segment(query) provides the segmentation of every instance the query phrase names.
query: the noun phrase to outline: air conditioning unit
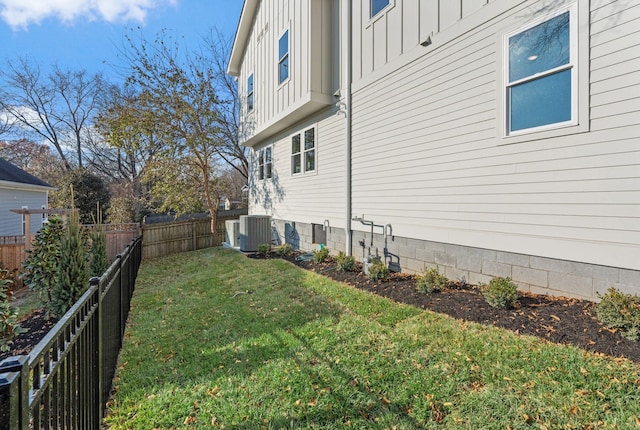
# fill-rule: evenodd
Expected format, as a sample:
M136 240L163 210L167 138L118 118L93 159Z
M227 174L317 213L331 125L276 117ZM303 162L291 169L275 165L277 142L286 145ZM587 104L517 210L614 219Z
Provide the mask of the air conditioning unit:
M256 252L259 244L271 244L271 237L272 233L270 216L254 215L244 215L240 217L240 250L243 252Z
M225 242L230 246L234 248L240 247L240 220L225 220Z

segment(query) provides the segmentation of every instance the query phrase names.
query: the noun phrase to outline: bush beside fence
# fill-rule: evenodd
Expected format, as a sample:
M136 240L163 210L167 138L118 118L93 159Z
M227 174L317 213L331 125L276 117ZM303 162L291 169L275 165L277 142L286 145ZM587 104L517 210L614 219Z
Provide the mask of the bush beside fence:
M0 429L63 428L96 429L100 428L117 363L136 279L142 256L142 237L138 237L131 242L100 278L92 278L89 288L83 295L29 355L11 357L0 362Z

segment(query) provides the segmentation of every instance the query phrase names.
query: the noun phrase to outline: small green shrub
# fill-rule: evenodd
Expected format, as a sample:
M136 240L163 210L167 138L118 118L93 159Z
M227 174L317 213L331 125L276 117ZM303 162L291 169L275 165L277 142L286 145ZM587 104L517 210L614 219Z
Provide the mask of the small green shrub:
M436 268L430 268L425 270L423 274L417 278L416 288L420 292L427 293L431 293L440 291L447 286L448 280L445 276L440 274Z
M516 285L510 278L496 277L490 281L488 285L482 285L482 291L485 299L490 306L497 308L507 309L514 306L518 298Z
M267 243L261 243L263 244L258 244L257 249L257 253L262 256L268 256L271 250L271 244Z
M17 321L18 317L17 310L10 305L12 294L8 286L13 282L9 279L0 279L0 352L8 351L16 335L25 331ZM3 271L1 272L5 272L10 276L9 272Z
M60 246L61 256L57 280L51 291L51 301L48 307L53 315L60 318L69 310L88 288L90 275L90 251L88 241L81 229L78 209L72 211L67 221L66 233L62 238Z
M98 224L92 231L90 236L91 250L91 261L90 266L91 276L99 277L108 269L109 265L106 246L106 236L103 224Z
M329 256L329 252L328 248L322 248L313 252L313 261L316 263L321 263L325 261L328 257Z
M341 250L337 256L336 255L336 260L337 270L345 272L348 271L353 271L355 268L355 258L352 256L348 256Z
M368 269L368 278L371 280L376 282L385 280L389 275L390 271L384 262L378 258L374 258L371 263Z
M632 340L636 341L640 340L640 297L633 295L624 293L614 288L610 288L605 295L600 297L601 301L596 306L596 315L598 320L603 323L606 327L620 330L622 335Z
M37 294L41 302L48 310L52 299L51 293L58 280L58 275L62 258L61 243L66 230L61 218L57 216L52 216L36 235L32 244L32 248L27 251L27 257L23 263L20 276L26 286Z
M277 255L281 257L284 257L288 255L292 252L292 246L288 243L284 243L284 244L277 246L274 250Z

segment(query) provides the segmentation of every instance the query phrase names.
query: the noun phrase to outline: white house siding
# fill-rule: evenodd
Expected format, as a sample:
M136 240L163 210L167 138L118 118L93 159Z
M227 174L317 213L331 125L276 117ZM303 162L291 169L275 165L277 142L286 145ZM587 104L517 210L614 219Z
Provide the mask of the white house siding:
M259 180L256 174L250 176L250 214L255 215L270 215L274 220L310 224L324 224L327 220L330 226L344 228L344 194L345 190L344 179L345 170L344 151L345 130L344 123L344 115L337 113L335 109L328 109L282 133L262 145L253 148L251 160L251 172L257 172L257 152L269 144L273 145L273 175L271 179ZM291 175L291 136L297 133L302 133L310 127L316 127L316 172Z
M501 75L503 34L528 24L527 18L550 2L513 0L509 2L462 2L461 13L456 2L439 1L440 24L449 21L452 26L435 33L431 47L403 45L402 50L371 48L372 41L394 41L390 33L401 33L405 41L406 31L377 30L364 22L355 27L354 64L361 68L355 76L353 102L353 212L382 225L391 224L394 236L485 250L594 264L634 270L640 270L640 111L640 38L640 4L632 1L579 1L580 14L591 18L591 24L580 22L580 31L589 31L590 49L589 70L579 70L589 75L589 97L579 104L588 121L572 132L534 134L511 143L501 137ZM415 2L396 0L393 8L372 26L383 25ZM377 51L396 52L396 57L377 63ZM415 36L416 24L402 26ZM466 16L454 24L452 17L460 13ZM366 232L366 228L355 222L353 228ZM589 14L581 13L591 4ZM554 1L553 9L564 2Z
M47 196L47 191L35 191L18 189L7 187L7 188L0 186L0 236L19 236L23 234L22 227L22 215L10 211L13 209L21 209L24 207L31 209L40 209L48 207ZM38 231L42 226L42 216L35 214L30 216L30 225L32 234Z
M273 133L269 131L270 127L276 126L276 133L282 130L278 127L287 116L294 115L301 106L312 104L312 110L317 110L330 104L332 95L337 88L338 74L334 58L335 54L332 24L337 10L333 8L331 0L314 0L294 1L279 0L275 1L259 1L251 33L247 42L238 79L240 92L243 102L246 102L247 80L250 75L254 74L254 111L248 112L245 103L242 109L243 115L243 140L254 146L261 141L250 140L255 136L266 131L265 137L270 137ZM289 30L289 78L279 84L278 67L278 43L285 30Z
M493 0L391 0L389 10L370 19L370 0L353 0L354 31L354 48L361 53L355 59L353 66L353 75L355 80L366 76L400 59L402 55L414 49L430 35L435 35L453 26L461 20L473 14Z

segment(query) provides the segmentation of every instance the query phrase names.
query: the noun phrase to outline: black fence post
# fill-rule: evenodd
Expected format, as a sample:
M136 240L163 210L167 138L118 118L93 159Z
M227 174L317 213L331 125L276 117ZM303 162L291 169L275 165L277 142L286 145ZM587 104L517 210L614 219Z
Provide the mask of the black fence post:
M97 400L95 406L95 428L100 428L101 422L104 414L105 402L103 398L103 339L102 335L103 330L102 323L102 290L99 277L92 277L90 280L90 288L94 290L97 304L95 313L93 317L94 322L92 336L94 340L95 344L93 352L94 356L93 361L93 385L94 395Z
M0 363L0 430L15 430L13 429L25 430L29 428L29 405L28 356L21 355L7 358Z

